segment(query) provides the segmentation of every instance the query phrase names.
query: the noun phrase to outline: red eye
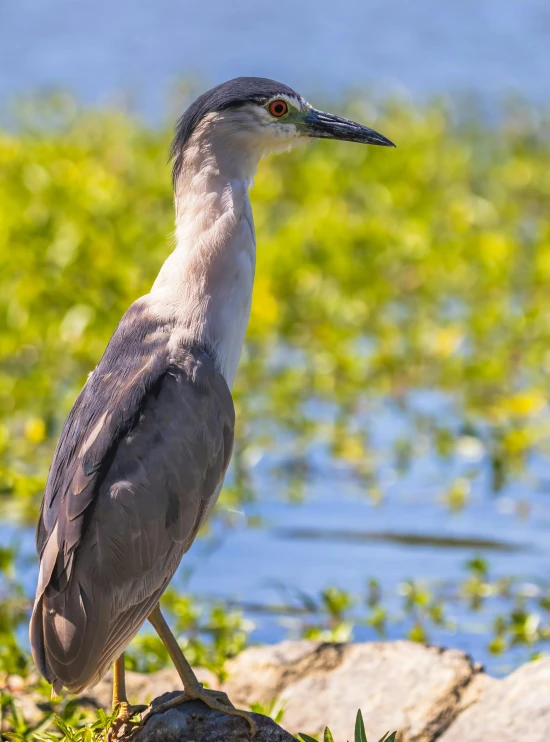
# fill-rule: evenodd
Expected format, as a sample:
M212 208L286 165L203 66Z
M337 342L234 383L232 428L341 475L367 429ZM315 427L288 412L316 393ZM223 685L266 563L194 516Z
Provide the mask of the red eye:
M268 107L270 114L275 117L281 117L288 112L288 104L283 100L278 99L271 102Z

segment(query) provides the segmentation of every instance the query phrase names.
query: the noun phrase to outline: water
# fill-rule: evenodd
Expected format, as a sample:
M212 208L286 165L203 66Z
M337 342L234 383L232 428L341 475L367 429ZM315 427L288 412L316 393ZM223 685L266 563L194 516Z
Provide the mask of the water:
M488 559L492 579L516 576L534 596L547 585L550 563L550 506L547 457L536 453L521 478L510 482L498 497L491 493L489 467L484 451L459 438L454 454L442 460L429 450L416 449L410 469L401 476L395 471L391 443L408 428L407 418L387 402L374 402L369 413L384 498L373 503L363 483L344 465L329 457L321 444L313 446L300 502L289 502L282 474L286 462L284 449L261 456L251 464L251 480L258 500L215 520L211 532L197 541L182 563L173 584L207 604L220 600L242 609L255 626L251 641L270 642L301 635L304 624L324 621L321 611L306 612L302 594L317 602L321 590L333 584L362 600L349 613L356 623L353 639L367 641L378 639L375 630L364 623L368 612L363 599L369 578L378 580L388 615L387 638L404 638L413 623L403 612L402 585L412 578L433 588L438 586L445 598L448 626L428 625L429 642L465 650L495 675L502 675L528 659L533 650L524 646L515 647L500 657L487 651L495 616L511 612L512 602L503 598L491 597L480 612L472 612L457 596L458 585L465 579L464 563L475 555ZM31 594L36 576L32 530L3 526L3 540L20 545L19 576ZM457 476L471 476L472 488L465 508L453 513L441 496ZM457 407L451 398L432 393L416 394L416 411L431 409L443 420Z
M241 528L225 533L217 549L203 562L195 555L189 588L195 593L211 598L222 596L244 606L258 627L252 638L268 643L291 634L297 636L304 618L289 611L269 616L268 606L293 605L295 609L304 604L295 598L301 591L312 597L329 585L335 585L357 596L364 595L369 577L378 580L390 615L388 638L402 638L411 624L403 616L400 586L411 578L427 584L447 586L442 592L449 598L446 610L455 627L429 627L430 642L462 649L486 665L492 674L503 675L528 658L533 650L516 646L500 658L487 651L494 617L511 609L511 603L493 597L480 613L473 613L453 595L465 574L464 565L474 554L489 560L492 579L516 576L535 592L535 586L547 585L550 562L550 504L546 474L549 462L544 456L535 454L522 478L511 482L498 497L491 493L489 465L483 452L458 443L454 455L443 461L429 451L415 456L410 470L401 477L395 473L390 444L408 427L405 418L385 402L372 406L370 416L384 497L378 505L370 500L364 487L346 468L325 456L321 448L313 454L303 502L296 504L286 503L268 455L255 465L254 485L261 498L247 513L261 518L263 528ZM441 497L456 476L472 475L472 488L467 506L461 512L452 512ZM420 405L431 397L428 405L442 419L453 406L452 400L433 394L416 395ZM354 631L355 640L376 640L374 629L364 625L365 607L358 606L353 613L358 621Z
M241 74L269 76L294 86L313 99L316 92L333 97L350 88L374 87L378 92L408 91L416 98L467 90L490 100L514 91L534 101L546 103L550 95L550 6L546 0L465 0L441 3L436 0L343 0L337 4L326 0L279 0L275 3L255 3L250 0L183 2L176 0L124 0L84 3L73 0L4 0L0 5L0 107L16 96L50 88L73 91L81 101L91 104L126 101L153 119L165 112L177 80L189 77L213 83Z

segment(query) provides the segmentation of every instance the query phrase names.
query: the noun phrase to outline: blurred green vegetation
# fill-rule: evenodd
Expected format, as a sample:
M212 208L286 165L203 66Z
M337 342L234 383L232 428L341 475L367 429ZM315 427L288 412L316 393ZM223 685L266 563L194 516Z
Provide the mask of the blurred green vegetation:
M326 441L330 450L368 477L374 477L366 435L353 426L354 415L364 395L386 395L404 404L410 388L435 388L459 394L467 433L485 438L493 465L493 484L497 490L510 472L521 467L527 450L548 437L548 420L542 417L550 368L550 220L550 123L538 112L518 107L507 112L498 128L486 126L435 103L421 110L390 102L382 111L356 110L351 113L370 121L398 142L399 150L320 143L262 163L252 195L259 247L252 316L235 392L239 416L237 458L249 447L269 446L270 428L264 424L263 437L248 440L253 421L276 421L294 435L294 451L305 452L312 439ZM0 492L4 512L17 517L34 515L60 427L84 379L94 367L122 313L135 298L147 291L170 248L173 212L166 155L170 132L152 130L119 113L80 112L62 97L25 116L17 133L0 132ZM314 398L338 405L335 421L321 427L310 417L306 403ZM453 434L433 424L430 434L443 454L453 446ZM465 494L459 489L448 497L459 501ZM406 462L406 445L395 457Z
M419 109L391 101L377 109L361 103L350 114L370 123L399 144L395 151L322 142L262 163L252 194L259 250L251 321L235 390L238 424L232 476L222 496L227 506L255 497L248 464L282 435L292 459L278 471L290 498L300 498L311 446L321 443L359 478L375 503L384 497L368 422L361 416L366 400L384 397L407 411L411 389L434 389L452 393L462 417L456 427L411 411L411 435L393 445L395 471L407 471L419 440L427 440L440 458L449 457L458 446L482 447L490 459L494 492L523 470L530 450L548 448L550 425L546 402L550 364L550 120L535 110L517 105L503 112L498 124L484 125L474 111L452 110L436 102ZM29 524L35 518L50 460L64 419L88 373L93 369L122 313L137 296L146 293L172 244L173 207L166 154L171 132L151 129L123 114L78 110L68 98L61 97L27 110L15 133L0 131L0 518ZM451 625L445 606L459 600L475 613L490 599L505 601L487 643L495 654L521 643L536 651L550 636L550 592L542 588L535 596L515 581L491 578L485 560L473 558L460 585L425 586L414 580L400 587L402 603L396 618L375 579L357 596L330 585L318 596L297 597L301 636L340 641L350 639L357 624L367 625L383 637L392 621L410 639L428 641L433 628ZM191 664L207 666L223 677L224 660L244 648L250 626L239 611L223 606L198 606L193 599L169 593L164 602ZM14 554L0 550L0 674L27 676L31 669L28 654L20 649L13 630L24 618L29 605L12 570ZM74 725L89 718L71 702L47 703L39 731L17 715L8 692L1 704L11 714L9 728L24 740L53 727L54 714ZM128 667L150 671L166 664L165 650L152 637L140 637L128 656ZM470 495L470 480L460 475L441 496L451 511L464 508ZM87 738L99 733L108 721L99 718ZM315 410L326 403L332 413L320 419Z

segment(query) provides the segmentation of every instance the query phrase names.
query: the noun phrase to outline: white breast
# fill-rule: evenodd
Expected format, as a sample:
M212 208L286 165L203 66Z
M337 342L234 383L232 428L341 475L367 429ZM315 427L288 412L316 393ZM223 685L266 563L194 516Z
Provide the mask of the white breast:
M254 242L248 226L239 236L239 242L232 250L232 260L227 275L218 285L218 290L211 294L206 319L206 333L209 344L217 349L217 363L230 389L233 384L241 354L250 314L255 266Z
M213 349L217 366L231 389L236 375L250 313L255 267L255 239L252 215L245 182L232 182L218 191L211 191L211 197L196 203L193 214L188 207L178 225L176 249L164 264L149 296L149 300L158 314L175 318L176 324L172 341L175 347L182 342L200 342Z

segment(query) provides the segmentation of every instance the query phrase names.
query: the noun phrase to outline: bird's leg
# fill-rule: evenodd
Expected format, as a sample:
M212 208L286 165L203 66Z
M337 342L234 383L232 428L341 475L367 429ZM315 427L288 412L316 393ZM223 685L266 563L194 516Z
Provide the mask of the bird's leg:
M128 704L126 692L124 659L124 654L123 652L113 665L113 688L112 701L113 709L120 704Z
M158 604L149 616L149 620L157 632L167 650L183 684L184 690L182 694L167 702L152 708L143 718L144 723L151 716L158 713L162 713L186 701L193 700L200 700L211 708L228 714L242 717L248 722L253 737L257 728L251 713L233 707L225 693L204 688L197 678L173 635L160 610L160 606Z
M128 726L134 723L130 721L132 716L145 710L146 706L131 706L128 701L126 693L124 659L124 654L123 652L113 665L113 688L112 703L113 711L118 707L117 714L110 727L107 736L107 742L111 742L124 734Z

